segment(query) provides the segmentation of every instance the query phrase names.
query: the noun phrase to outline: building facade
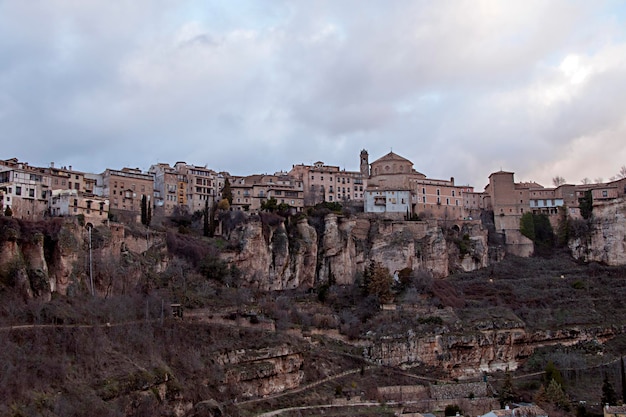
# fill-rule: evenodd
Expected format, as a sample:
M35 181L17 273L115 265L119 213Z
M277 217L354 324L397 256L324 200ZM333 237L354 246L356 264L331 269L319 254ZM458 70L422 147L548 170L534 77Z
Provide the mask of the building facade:
M256 212L260 210L263 203L271 198L275 198L278 204L286 204L297 211L301 211L304 206L304 193L302 181L284 172L280 172L273 175L262 174L239 177L232 176L229 181L233 198L231 209L238 210Z
M353 204L362 205L364 201L364 194L367 183L369 170L368 157L367 151L362 150L360 156L360 161L361 167L360 171L349 171L343 170L338 166L334 166L326 165L321 161L316 162L312 165L293 165L289 175L302 182L304 194L304 206L314 206L319 203L326 202L352 203Z
M31 220L38 220L43 218L47 214L48 206L48 199L51 189L51 177L42 172L40 168L33 167L24 162L19 162L17 158L0 161L0 188L3 194L2 206L5 208L10 206L13 217Z
M141 201L144 196L151 202L154 192L154 176L149 173L142 173L140 169L124 168L121 170L107 169L102 173L103 183L103 196L109 200L110 210L120 210L133 213L135 215L141 214Z
M382 204L376 205L375 201L383 202L381 197L383 194L391 198L389 192L406 194L407 191L410 197L407 203L409 213L425 218L432 218L446 220L462 219L466 217L464 206L464 194L473 192L473 187L467 185L463 186L456 185L453 177L449 180L432 179L414 169L411 161L397 154L390 152L372 163L369 171L370 175L366 192L366 198L365 211L381 213ZM385 213L407 213L407 206L400 204L389 206Z
M107 221L109 212L109 200L103 197L85 193L73 189L71 190L52 190L49 202L49 211L51 216L74 216L83 215L85 222L89 222L95 225Z

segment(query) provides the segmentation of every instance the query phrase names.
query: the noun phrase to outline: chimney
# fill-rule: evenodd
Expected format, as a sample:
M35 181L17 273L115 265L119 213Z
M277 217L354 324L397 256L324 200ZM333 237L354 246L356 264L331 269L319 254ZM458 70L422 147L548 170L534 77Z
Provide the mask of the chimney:
M51 168L54 168L54 162L51 162L50 165Z
M69 171L72 171L72 167L73 166L69 165Z

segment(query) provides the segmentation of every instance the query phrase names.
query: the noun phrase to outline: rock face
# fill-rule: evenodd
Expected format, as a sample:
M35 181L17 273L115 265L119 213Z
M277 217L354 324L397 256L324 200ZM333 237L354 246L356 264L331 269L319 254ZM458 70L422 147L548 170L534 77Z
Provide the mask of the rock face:
M65 295L72 292L79 286L89 285L89 246L88 231L73 220L54 219L47 222L23 224L11 219L5 219L0 226L1 231L0 248L0 279L7 285L16 289L23 297L49 300L53 291ZM135 274L113 274L111 269L121 263L124 255L130 248L141 253L155 246L163 246L164 239L156 234L147 237L127 235L122 224L121 225L101 226L92 230L92 265L94 269L95 291L101 293L109 290L113 280L138 280L144 271L138 267ZM104 282L104 276L108 276L108 281Z
M277 393L298 387L304 378L302 367L304 360L300 352L289 346L284 345L256 350L244 350L227 352L218 356L215 362L225 368L224 383L237 388L243 397L263 396Z
M346 217L331 213L322 218L285 218L264 213L259 216L251 216L228 232L226 249L220 252L221 259L241 271L241 285L266 291L314 287L323 283L352 284L373 260L388 269L391 274L404 269L415 270L426 269L439 278L448 276L452 271L469 271L485 267L491 262L486 230L479 221L469 221L443 227L435 221L398 221L363 215ZM74 221L57 219L53 223L57 229L20 237L20 230L9 227L0 242L0 268L11 269L12 285L28 297L49 298L52 292L67 294L90 285L89 232ZM123 292L140 280L145 271L138 256L156 248L165 251L164 236L157 234L130 233L123 225L113 224L92 229L92 266L95 292ZM166 266L159 264L150 266L157 272Z
M489 266L489 250L486 231L478 221L469 221L455 227L451 234L461 236L460 245L451 244L440 226L434 221L391 221L365 215L346 217L331 213L325 216L322 223L316 228L304 218L289 226L281 221L269 224L258 218L242 223L229 234L229 249L222 254L224 260L235 266L242 272L244 285L265 290L278 290L302 287L310 288L319 283L332 282L342 285L353 283L357 275L363 272L370 261L378 262L392 273L407 268L412 270L427 269L436 277L445 277L455 270L469 271Z
M528 332L522 327L513 327L506 329L486 329L470 333L451 332L443 327L436 334L420 335L410 331L405 334L375 339L369 346L364 348L364 356L379 363L396 366L401 365L423 364L444 369L453 377L478 377L484 372L502 371L508 369L515 370L521 361L531 355L536 348L558 344L571 345L585 341L594 341L603 342L626 330L613 328L574 328L551 331Z
M593 216L589 225L589 233L584 237L579 237L570 241L569 246L575 258L588 262L592 261L597 262L601 262L610 265L622 265L626 264L626 201L621 199L593 207Z

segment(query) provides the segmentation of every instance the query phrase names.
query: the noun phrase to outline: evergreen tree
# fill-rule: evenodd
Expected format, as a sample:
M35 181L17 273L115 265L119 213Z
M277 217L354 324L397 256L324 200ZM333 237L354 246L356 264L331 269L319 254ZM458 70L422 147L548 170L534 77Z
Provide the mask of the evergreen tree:
M591 190L586 190L583 197L578 200L580 213L583 218L587 220L591 218L593 209L593 196Z
M546 386L549 386L551 380L555 380L559 385L563 386L563 378L560 372L553 362L549 361L545 368L544 383L545 381Z
M140 206L141 208L141 223L145 225L147 224L147 199L145 195L142 195Z
M611 383L608 378L608 375L605 374L602 387L602 391L601 404L616 405L617 401L617 395L612 384Z
M621 359L621 374L622 394L622 400L626 405L626 375L624 362L624 358L622 356Z
M146 205L147 205L146 216L146 226L150 226L152 217L152 206L150 198L147 198Z
M522 215L520 222L520 232L525 236L530 239L534 241L535 239L535 229L533 215L531 212L527 212Z
M559 246L566 246L569 240L570 224L567 206L563 205L565 206L559 207L559 220L557 230L557 242Z
M4 215L8 217L12 217L13 213L11 207L7 205L4 211Z
M270 212L274 212L278 209L278 205L277 201L274 197L270 197L269 199L261 203L261 210L264 211Z
M226 178L221 192L222 196L223 199L227 199L230 206L231 204L232 206L233 197L230 183L228 179L229 178Z
M210 229L209 225L210 225L209 217L210 213L209 212L208 197L205 201L205 205L203 213L203 236L208 237L210 233Z
M507 368L503 385L499 393L499 400L501 408L504 408L504 406L514 400L515 400L514 389L512 379L510 372Z

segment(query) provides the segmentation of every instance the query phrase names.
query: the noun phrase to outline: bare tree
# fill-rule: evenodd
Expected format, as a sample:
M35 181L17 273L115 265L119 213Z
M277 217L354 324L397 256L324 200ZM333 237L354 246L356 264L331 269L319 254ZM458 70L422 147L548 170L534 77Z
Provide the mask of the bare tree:
M623 179L626 178L626 165L623 165L620 169L619 174L618 172L617 176L619 179Z
M591 179L587 177L586 177L582 179L581 182L584 185L590 184L591 183Z
M594 179L594 182L598 184L603 183L604 181L603 177L598 177Z
M564 177L560 176L556 175L558 176L553 177L552 181L554 186L557 187L558 187L566 183L566 181Z

